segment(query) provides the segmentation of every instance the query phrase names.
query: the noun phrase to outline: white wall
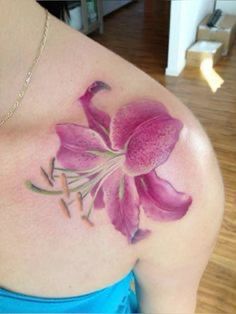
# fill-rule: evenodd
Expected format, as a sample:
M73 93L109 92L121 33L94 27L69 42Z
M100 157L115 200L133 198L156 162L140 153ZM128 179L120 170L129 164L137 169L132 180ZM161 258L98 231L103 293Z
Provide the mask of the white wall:
M186 49L195 41L196 37L197 27L200 22L208 13L212 13L214 6L214 0L182 0L180 1L172 0L171 3L170 27L169 36L168 64L166 70L166 75L177 76L180 74L184 67L186 62Z
M236 15L236 0L230 0L232 1L224 0L217 0L216 6L217 10L218 8L222 10L223 12L227 14L231 14Z

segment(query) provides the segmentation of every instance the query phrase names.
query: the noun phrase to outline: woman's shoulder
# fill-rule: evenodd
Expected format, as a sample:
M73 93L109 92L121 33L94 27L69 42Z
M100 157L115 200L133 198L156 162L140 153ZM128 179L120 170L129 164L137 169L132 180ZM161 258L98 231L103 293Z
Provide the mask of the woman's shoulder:
M196 238L198 233L215 216L215 221L210 227L214 235L214 230L218 228L222 210L223 190L220 172L212 146L206 134L199 121L183 103L156 81L139 69L122 58L83 35L66 28L64 32L68 32L67 39L73 53L69 59L69 67L75 71L74 80L71 80L76 98L77 103L85 117L84 122L105 142L106 148L113 154L119 153L123 157L122 171L128 178L132 178L132 182L128 179L124 185L134 186L136 195L140 202L141 214L146 224L153 224L158 233L166 236L166 230L173 230L173 234L185 225L184 230L196 230ZM120 182L120 178L114 170L111 182ZM58 132L62 139L64 130L59 127ZM144 192L147 186L151 187L149 191ZM74 83L79 82L77 91ZM62 55L70 53L61 51ZM58 40L61 42L62 35Z

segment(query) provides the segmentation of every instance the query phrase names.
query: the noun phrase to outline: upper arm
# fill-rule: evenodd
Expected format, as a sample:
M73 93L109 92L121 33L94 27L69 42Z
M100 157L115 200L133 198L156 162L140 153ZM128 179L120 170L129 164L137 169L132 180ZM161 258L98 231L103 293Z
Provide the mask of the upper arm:
M135 268L135 272L138 283L138 291L142 313L151 313L170 314L174 313L189 314L194 312L197 288L202 274L205 268L214 245L216 236L220 227L224 205L224 195L222 181L216 158L208 139L198 122L193 120L192 128L188 126L188 119L173 153L169 160L162 167L155 169L158 175L171 183L177 191L185 192L192 197L192 203L185 215L178 220L166 222L158 222L142 217L143 224L153 230L151 236L137 246L139 253L139 259Z

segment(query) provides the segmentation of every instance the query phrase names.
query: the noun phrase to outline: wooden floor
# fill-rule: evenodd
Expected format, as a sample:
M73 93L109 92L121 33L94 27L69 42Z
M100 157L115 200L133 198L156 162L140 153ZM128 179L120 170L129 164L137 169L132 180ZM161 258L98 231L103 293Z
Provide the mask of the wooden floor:
M222 313L232 314L236 312L236 44L233 48L229 56L222 59L215 69L224 80L224 85L214 94L198 69L186 68L179 78L165 77L164 72L166 66L168 39L169 1L163 1L145 0L145 4L141 1L134 3L109 16L105 20L105 31L103 35L96 34L92 35L94 39L136 65L164 85L185 103L194 113L198 117L208 133L213 144L219 160L224 178L226 193L226 203L225 216L216 247L201 282L196 313L205 313L209 314Z

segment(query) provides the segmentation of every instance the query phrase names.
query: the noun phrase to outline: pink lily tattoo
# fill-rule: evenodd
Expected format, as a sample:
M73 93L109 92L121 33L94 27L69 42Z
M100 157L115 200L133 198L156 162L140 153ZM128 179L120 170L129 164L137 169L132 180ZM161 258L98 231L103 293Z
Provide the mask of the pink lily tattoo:
M157 175L156 168L167 161L177 142L183 125L180 121L170 116L164 105L156 101L142 100L131 102L119 108L115 115L111 117L105 112L95 107L92 101L94 95L100 91L112 89L105 83L100 81L95 81L77 101L77 105L82 105L88 122L87 126L70 123L56 124L56 132L60 140L60 146L55 158L51 159L49 174L42 168L41 172L50 189L43 189L27 180L27 187L36 192L51 195L64 195L66 199L60 198L60 205L66 215L70 217L69 206L76 200L80 206L82 218L88 225L93 226L91 215L93 210L105 208L113 226L126 237L129 243L135 243L149 236L152 231L139 228L139 220L140 210L143 209L146 215L156 221L172 221L182 218L188 210L192 202L192 198L183 192L179 192L167 181ZM81 202L89 193L92 198L91 204L85 214L81 206ZM60 179L60 189L56 188ZM60 163L60 168L55 164ZM71 201L71 194L74 198Z

